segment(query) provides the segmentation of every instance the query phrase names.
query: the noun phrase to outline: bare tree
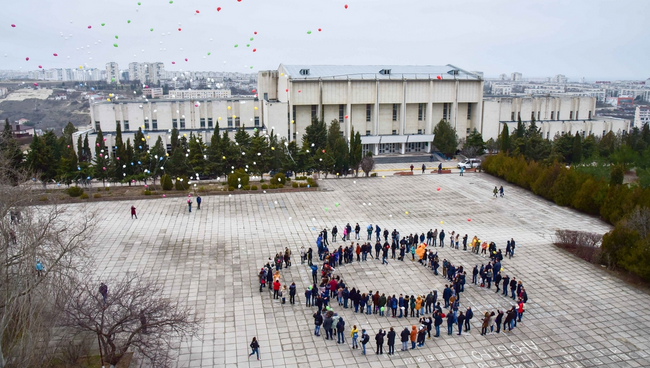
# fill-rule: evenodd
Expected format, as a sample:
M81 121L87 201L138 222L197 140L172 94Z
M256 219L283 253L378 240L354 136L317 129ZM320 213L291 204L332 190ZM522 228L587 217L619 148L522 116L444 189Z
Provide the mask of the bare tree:
M104 281L109 289L105 297L99 292L100 282L93 278L78 282L76 288L70 292L60 306L64 314L64 325L80 331L88 331L94 333L98 338L104 361L114 367L130 349L134 349L150 360L154 367L171 367L173 346L183 338L197 335L199 320L194 314L191 308L186 306L179 301L164 296L163 288L161 284L142 275L129 273L122 277Z
M90 259L86 253L94 221L93 215L78 207L73 214L56 205L34 206L36 202L30 184L25 184L31 176L18 172L0 156L0 368L11 367L42 366L51 358L50 344L58 313L55 303L70 278L74 278L77 272L86 268Z
M642 238L646 238L650 232L650 209L646 207L636 207L627 217L624 221L624 225L628 228L637 231Z
M366 155L361 161L361 168L365 174L366 177L368 177L371 170L372 171L373 170L375 166L375 162L373 157L369 155Z
M464 145L462 150L461 151L462 154L468 158L472 158L476 157L480 150L480 148L475 146L465 145Z

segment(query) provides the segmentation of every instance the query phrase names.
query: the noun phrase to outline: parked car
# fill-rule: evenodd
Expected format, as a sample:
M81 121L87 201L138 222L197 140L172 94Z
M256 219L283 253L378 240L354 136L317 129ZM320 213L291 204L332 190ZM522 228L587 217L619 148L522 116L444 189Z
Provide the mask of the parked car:
M481 160L479 159L466 159L463 161L458 163L456 167L460 168L462 167L466 169L476 168L480 166L481 164Z

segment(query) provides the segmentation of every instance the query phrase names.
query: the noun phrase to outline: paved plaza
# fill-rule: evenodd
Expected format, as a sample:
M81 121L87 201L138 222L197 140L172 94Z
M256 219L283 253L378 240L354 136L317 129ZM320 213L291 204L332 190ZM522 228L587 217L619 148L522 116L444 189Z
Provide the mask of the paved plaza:
M558 206L486 174L420 175L417 166L415 176L321 180L321 190L313 192L203 196L202 209L188 213L184 198L165 198L123 202L100 202L87 205L100 215L94 252L99 274L116 276L128 271L147 271L164 282L169 293L189 303L204 320L199 339L181 344L178 367L577 367L650 367L649 296L609 275L605 270L578 259L551 245L556 228L606 233L611 227L598 220ZM514 258L503 260L504 273L523 281L529 297L523 319L512 332L480 336L480 314L487 310L508 309L513 301L490 290L467 284L461 296L461 309L471 306L475 314L470 333L446 335L446 320L441 327L441 337L427 340L424 347L400 353L399 331L418 322L417 318L396 319L354 313L333 303L333 309L346 320L346 344L340 345L313 335L313 308L304 307L304 291L312 279L308 265L300 265L299 247L313 247L320 228L338 225L340 232L347 222L361 224L363 240L368 222L406 235L441 228L496 243L503 250L507 239L514 238L518 246ZM445 280L415 262L389 260L388 266L371 259L364 263L355 262L336 269L350 287L360 287L362 292L425 294L436 288L441 296ZM288 246L293 254L292 267L282 270L282 284L295 282L298 287L296 305L282 305L266 291L260 293L257 274L267 260ZM471 280L471 269L488 261L485 257L446 247L438 250L440 256L465 267ZM391 327L398 332L395 356L374 354L376 331ZM369 330L368 356L350 348L349 332L352 325ZM255 336L260 340L261 362L248 357L250 340ZM494 185L505 187L505 198L492 198ZM137 207L139 219L132 221L129 210L132 203Z

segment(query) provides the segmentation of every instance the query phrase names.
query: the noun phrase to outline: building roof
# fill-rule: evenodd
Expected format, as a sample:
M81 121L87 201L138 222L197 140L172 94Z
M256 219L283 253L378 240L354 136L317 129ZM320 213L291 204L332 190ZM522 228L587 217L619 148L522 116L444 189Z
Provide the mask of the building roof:
M287 75L293 79L336 79L340 80L353 79L395 79L399 80L404 79L442 79L451 80L455 79L482 80L479 75L464 70L449 64L444 66L437 66L425 65L421 66L413 65L287 65L281 64L280 67L285 71ZM308 75L300 71L309 70ZM391 71L388 73L381 73L387 70Z

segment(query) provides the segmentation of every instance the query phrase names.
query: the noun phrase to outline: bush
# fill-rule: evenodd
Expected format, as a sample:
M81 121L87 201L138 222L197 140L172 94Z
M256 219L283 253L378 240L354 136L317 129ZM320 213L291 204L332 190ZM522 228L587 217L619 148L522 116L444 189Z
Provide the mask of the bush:
M296 175L295 180L305 180L308 178L305 176L297 176Z
M265 181L262 177L259 182L262 183L266 182Z
M97 192L103 191L102 190L102 188L97 188Z
M89 197L87 193L83 193L80 195L80 199L88 199Z
M301 183L299 184L300 188L306 188L308 184L306 183Z
M93 198L101 198L101 194L99 193L95 193L94 195L93 193Z
M105 186L104 191L110 191L110 187L106 187Z
M271 189L276 189L279 187L275 184L272 184L268 187Z
M256 185L252 185L251 188L251 190L258 190L258 187Z
M201 192L207 192L207 190L204 186L200 186L202 187L199 187L198 191Z
M228 191L234 191L235 189L235 187L231 186L229 188L228 186Z
M67 189L67 192L70 197L77 197L81 196L84 192L85 191L81 188L77 186L74 186Z
M48 201L48 197L46 195L42 195L39 199L39 201Z
M286 182L290 182L291 180L290 176L289 178L288 176L286 179Z
M189 190L190 186L187 176L183 175L179 177L178 176L175 182L175 189L181 191L185 191Z
M242 187L249 185L249 176L247 172L245 170L241 169L236 169L235 172L228 175L228 185L239 189L239 184Z
M173 185L171 177L169 175L165 174L166 175L162 175L160 180L161 184L163 190L168 191L168 190L172 190L174 186Z
M292 181L292 186L293 188L297 188L299 187L299 183L298 183L294 181L293 183Z
M280 188L284 188L284 185L282 184L278 184L277 187Z
M285 184L286 182L286 176L282 173L276 173L271 181L272 184Z
M377 177L377 173L373 173L369 175L371 176L369 177Z
M152 194L150 190L147 189L143 191L143 194L146 195L150 195Z
M248 185L246 185L241 188L244 190L250 190L250 186Z
M262 184L261 187L263 190L269 189L269 185L265 184Z

